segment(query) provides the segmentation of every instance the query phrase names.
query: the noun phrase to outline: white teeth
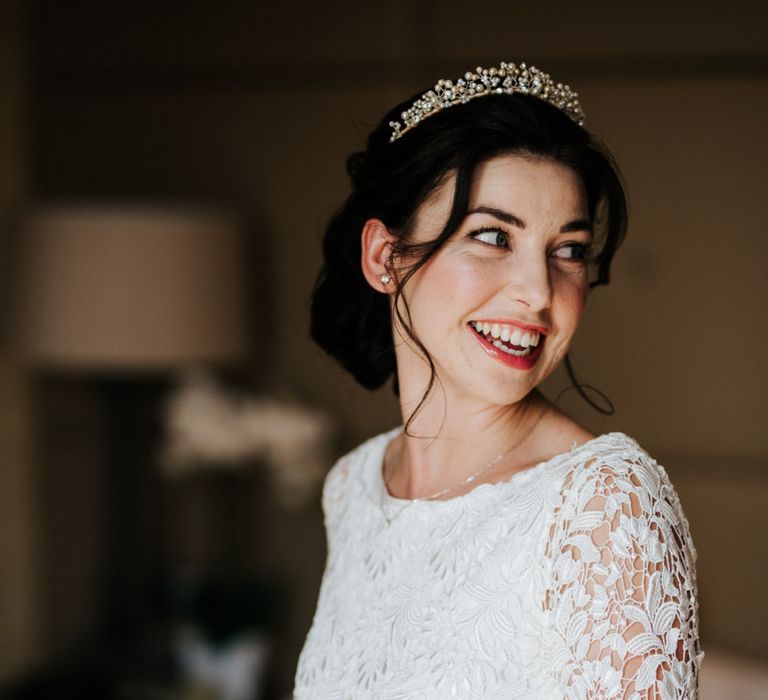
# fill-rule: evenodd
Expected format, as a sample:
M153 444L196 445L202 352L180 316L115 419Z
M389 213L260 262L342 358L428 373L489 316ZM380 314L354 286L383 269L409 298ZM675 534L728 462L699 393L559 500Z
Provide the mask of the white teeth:
M494 346L509 353L518 355L525 354L529 354L531 348L537 347L541 338L541 334L533 330L526 330L503 324L473 321L469 323L477 332L488 337L488 340L493 340ZM522 350L512 350L502 343L522 348Z
M526 348L522 350L516 350L509 348L501 343L501 341L494 342L494 346L506 353L512 355L520 357L530 355L532 351L531 348Z

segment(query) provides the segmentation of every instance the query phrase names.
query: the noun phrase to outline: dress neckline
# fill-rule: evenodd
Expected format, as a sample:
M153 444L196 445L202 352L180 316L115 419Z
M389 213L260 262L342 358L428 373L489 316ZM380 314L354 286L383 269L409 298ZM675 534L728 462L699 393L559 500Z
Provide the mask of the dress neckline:
M383 477L384 456L390 443L403 432L403 426L398 426L378 436L371 457L374 467L374 489L382 505L395 506L420 506L438 508L451 507L459 503L463 503L472 498L476 498L477 494L502 492L521 481L527 481L534 474L566 461L601 442L618 439L632 441L626 434L617 431L601 434L580 444L576 444L570 449L514 473L507 478L496 482L486 482L479 484L465 493L446 499L436 500L399 498L390 494Z

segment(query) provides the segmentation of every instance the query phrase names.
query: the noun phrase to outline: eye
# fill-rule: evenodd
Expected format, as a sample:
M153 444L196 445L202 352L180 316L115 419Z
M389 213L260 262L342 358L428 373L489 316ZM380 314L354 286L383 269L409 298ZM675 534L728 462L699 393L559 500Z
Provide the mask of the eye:
M486 245L499 248L509 248L509 243L508 238L505 232L497 228L483 228L477 230L470 234L471 237Z
M590 244L586 244L574 242L570 242L560 246L553 253L554 257L565 260L575 262L586 262L590 257L592 248Z

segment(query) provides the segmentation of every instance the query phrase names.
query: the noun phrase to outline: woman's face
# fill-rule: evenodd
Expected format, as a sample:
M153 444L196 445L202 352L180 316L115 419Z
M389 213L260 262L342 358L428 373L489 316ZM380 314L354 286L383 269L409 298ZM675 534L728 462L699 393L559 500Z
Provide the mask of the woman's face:
M402 293L409 303L413 330L432 356L441 385L453 396L468 396L504 406L519 401L548 376L565 355L583 312L588 292L586 257L592 236L583 181L568 167L548 159L507 155L493 158L477 167L467 216L455 234L406 284ZM423 242L437 238L449 216L454 182L453 175L419 208L411 241ZM410 381L420 384L415 389L422 392L430 372L408 341L396 344L401 386Z

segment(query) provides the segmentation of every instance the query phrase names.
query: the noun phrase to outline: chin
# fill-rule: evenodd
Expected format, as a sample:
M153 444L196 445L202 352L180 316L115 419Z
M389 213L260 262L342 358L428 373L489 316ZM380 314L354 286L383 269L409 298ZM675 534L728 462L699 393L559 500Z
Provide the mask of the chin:
M540 381L523 380L511 381L509 379L505 380L498 380L483 383L485 386L479 392L480 387L476 385L475 395L486 404L501 406L508 406L518 403L526 398L530 393L536 389Z

